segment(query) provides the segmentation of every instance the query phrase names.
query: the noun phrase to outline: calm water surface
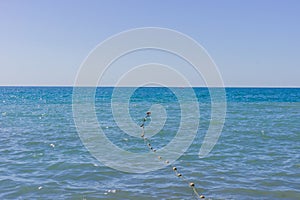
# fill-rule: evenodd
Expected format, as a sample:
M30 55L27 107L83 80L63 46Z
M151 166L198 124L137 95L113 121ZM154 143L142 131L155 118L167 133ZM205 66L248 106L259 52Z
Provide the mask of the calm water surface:
M74 124L72 110L72 87L0 87L0 199L187 199L195 199L192 191L185 182L175 176L170 166L157 171L141 174L132 174L118 171L107 167L95 159L91 155L83 145L78 135ZM208 90L204 88L195 88L199 103L201 116L198 133L193 143L185 154L180 157L174 164L188 180L195 183L199 193L204 194L207 199L300 199L300 89L258 88L226 88L227 104L227 113L225 125L220 138L212 152L205 158L199 159L197 155L208 127L210 116L210 100ZM180 124L180 106L175 95L168 88L138 88L130 99L129 111L133 120L138 124L152 104L160 104L165 107L167 114L166 124L160 132L151 138L154 147L161 148L169 143L176 133ZM113 88L98 88L96 95L96 110L100 125L109 139L121 148L135 152L142 152L149 151L142 140L128 135L120 130L113 118L110 105ZM176 88L181 91L185 88Z

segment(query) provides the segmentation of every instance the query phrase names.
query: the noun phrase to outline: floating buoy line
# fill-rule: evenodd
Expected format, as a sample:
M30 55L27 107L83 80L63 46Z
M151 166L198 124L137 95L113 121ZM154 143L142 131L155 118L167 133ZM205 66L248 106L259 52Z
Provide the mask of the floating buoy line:
M199 195L199 194L194 183L193 182L189 182L178 170L177 167L173 166L171 166L173 171L174 171L176 176L180 178L188 184L190 188L192 188L193 193L197 200L198 199L203 199L206 197L203 195ZM145 128L145 123L150 117L151 113L152 112L148 111L145 116L141 125L139 126L142 128L142 132L141 137L144 141L144 142L147 146L151 152L156 153L156 149L153 147L152 146L149 139L145 136L145 131L144 126ZM162 158L162 156L158 155L157 158L163 162L165 164L169 164L169 161L166 159Z

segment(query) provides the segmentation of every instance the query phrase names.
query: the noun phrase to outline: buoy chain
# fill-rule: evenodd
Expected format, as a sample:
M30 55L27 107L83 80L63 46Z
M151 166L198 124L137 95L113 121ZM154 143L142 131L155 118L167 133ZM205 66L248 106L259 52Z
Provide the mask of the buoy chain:
M141 136L143 139L145 144L146 144L150 151L153 151L151 152L156 153L156 149L153 148L151 144L149 139L146 137L145 136L145 132L144 128L145 126L145 122L146 122L148 118L150 118L151 113L152 112L148 111L143 119L143 123L139 126L142 128L142 132ZM177 167L173 166L172 168L175 173L176 176L182 179L186 182L188 183L188 184L192 189L197 198L202 199L206 198L205 197L204 195L199 195L199 193L198 193L194 183L193 182L189 182L180 172L179 174ZM161 156L158 156L158 159L162 161L166 164L169 164L169 162L168 160L164 160Z

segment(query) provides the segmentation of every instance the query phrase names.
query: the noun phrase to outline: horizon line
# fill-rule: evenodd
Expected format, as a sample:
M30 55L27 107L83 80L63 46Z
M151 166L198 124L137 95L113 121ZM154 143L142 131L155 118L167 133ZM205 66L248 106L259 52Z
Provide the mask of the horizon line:
M225 86L214 86L209 88L300 88L300 86L253 86L249 85L245 86L237 86L233 85L227 86L223 85ZM82 85L84 86L66 85L0 85L0 87L96 87L94 86L90 86ZM121 86L117 86L121 88L132 87L141 87L139 86L129 85L125 85ZM174 88L190 88L186 86L178 86L174 85L176 86L169 86L167 87ZM201 85L199 86L190 86L193 88L208 88L207 86ZM104 87L116 87L112 85L103 85L101 86L96 86L97 88ZM158 86L141 86L142 87L150 87L148 88L155 87L163 87L165 86L161 86L157 85Z

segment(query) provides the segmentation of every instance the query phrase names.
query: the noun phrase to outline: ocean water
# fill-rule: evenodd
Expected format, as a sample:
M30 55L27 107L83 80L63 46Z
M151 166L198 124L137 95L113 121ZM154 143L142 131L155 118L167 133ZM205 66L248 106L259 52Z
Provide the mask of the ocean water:
M129 173L116 170L105 166L91 155L81 141L74 122L72 108L72 87L0 87L0 199L188 199L196 199L192 189L188 186L187 182L175 176L171 166L166 166L161 169L144 173ZM178 168L188 182L194 182L199 194L205 195L206 199L300 199L300 88L226 88L227 112L224 127L217 143L209 155L200 159L198 153L210 122L211 106L209 93L206 88L194 88L200 108L200 121L198 131L194 140L188 150L171 165ZM129 113L133 121L139 124L152 104L158 104L164 107L167 115L163 128L155 135L145 128L147 134L152 134L151 140L152 146L158 149L163 148L172 140L180 126L180 105L175 94L169 88L138 88L129 99ZM112 114L111 103L113 88L97 88L95 99L95 109L100 126L109 140L120 148L137 153L145 153L149 150L141 138L129 135L120 129ZM185 88L174 88L184 93ZM99 152L104 154L108 154L113 152ZM121 88L126 92L127 88Z

